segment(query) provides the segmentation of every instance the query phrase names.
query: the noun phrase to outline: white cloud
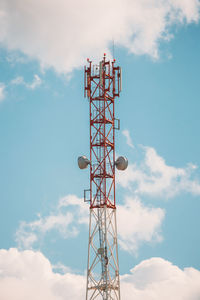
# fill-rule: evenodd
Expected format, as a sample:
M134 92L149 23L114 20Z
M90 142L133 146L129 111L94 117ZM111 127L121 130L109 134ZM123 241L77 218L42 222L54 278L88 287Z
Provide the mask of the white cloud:
M81 225L86 225L86 229L88 230L89 212L89 206L84 203L83 200L74 195L68 195L59 200L57 208L50 215L43 217L39 216L34 222L21 222L16 234L16 241L19 247L25 249L30 249L34 246L49 232L53 230L57 230L63 239L72 238L77 237L83 226ZM162 241L161 228L165 213L163 209L159 208L148 207L141 203L141 201L137 198L126 197L123 205L118 205L117 209L118 231L119 244L123 250L136 254L139 247L142 243L147 242L149 243Z
M32 222L21 222L18 229L16 233L16 243L17 241L19 247L22 248L26 248L28 249L32 247L32 245L39 241L40 238L45 236L45 234L49 232L54 229L55 229L65 238L72 237L77 235L77 230L69 225L73 224L72 223L73 219L73 215L69 212L65 213L66 214L59 213L56 215L51 215L44 217L40 217L36 220Z
M181 0L170 0L169 2L174 8L179 10L179 20L182 20L182 23L185 17L188 23L195 21L197 21L199 18L199 1L197 0L193 1ZM172 14L172 15L174 18L177 16Z
M147 147L141 147L144 153L144 157L140 163L130 164L128 168L125 172L120 172L120 176L117 177L117 181L125 188L129 188L128 193L132 195L123 199L124 203L117 206L118 233L119 243L123 250L136 254L141 244L145 242L150 243L161 242L163 238L161 232L162 223L165 216L165 211L160 208L151 207L143 204L140 198L143 194L155 197L170 198L182 192L186 192L197 195L200 195L200 183L197 179L193 179L193 174L197 167L191 164L184 168L176 168L172 166L168 166L163 158L159 156L153 148ZM49 232L53 230L57 230L63 239L76 237L83 227L82 224L88 227L89 213L89 207L81 199L74 195L69 195L60 199L56 208L48 215L43 217L39 215L35 221L29 222L21 222L16 234L16 241L19 247L27 249L35 245ZM135 146L134 151L138 149Z
M12 51L8 53L6 57L6 61L11 65L9 66L15 66L17 64L23 64L27 63L30 59L29 59L24 55L20 52L19 54L19 51Z
M200 272L193 268L186 268L182 270L168 261L161 258L152 258L142 262L131 270L130 274L123 275L121 279L122 285L122 291L124 299L129 300L135 299L136 300L141 300L145 299L152 300L160 300L158 299L166 300L170 299L177 300L196 300L200 299Z
M79 199L76 195L69 195L60 199L57 208L53 212L48 215L43 217L40 214L35 221L30 222L26 222L22 221L19 226L18 230L16 232L16 241L19 247L22 248L29 249L35 244L49 232L56 229L63 238L68 238L77 236L80 230L79 225L84 224L88 224L88 213L89 211L88 206L83 203L83 199Z
M132 148L134 148L134 146L132 142L131 135L130 137L130 132L127 130L123 130L122 133L126 138L127 145L131 147Z
M41 85L42 81L40 77L36 74L34 74L34 78L32 82L30 83L25 82L24 78L21 76L19 76L15 78L11 81L11 84L16 85L24 85L26 88L34 90L36 88Z
M40 86L42 82L40 77L36 74L35 73L33 81L31 82L33 83L27 84L26 85L27 87L31 89L35 89L36 87Z
M0 82L0 102L2 102L4 100L5 96L5 84Z
M16 85L20 85L25 83L24 80L25 79L21 76L19 76L17 77L12 80L11 79L11 84Z
M62 273L60 274L68 273L72 273L72 269L70 267L66 266L63 264L59 262L58 263L52 266L52 268L54 271L55 272Z
M51 264L47 258L40 252L35 252L28 250L20 252L16 249L3 250L3 248L0 252L0 290L1 300L41 300L45 299L52 300L62 300L66 299L77 300L81 300L85 298L86 276L74 274L73 272L69 272L61 274L53 272ZM121 293L122 299L131 300L141 300L145 299L152 300L167 300L171 299L182 300L200 300L200 272L193 268L186 268L183 270L169 262L161 258L152 258L147 260L143 261L132 269L129 274L125 274L121 276Z
M96 58L102 55L105 51L109 53L108 49L111 42L114 38L115 44L127 48L129 52L138 55L146 54L156 58L159 56L159 44L163 41L169 41L173 36L173 26L176 25L188 24L199 21L199 1L197 0L125 0L103 0L99 1L87 0L83 1L79 0L73 1L59 0L59 2L51 0L36 1L32 0L25 1L17 0L10 1L2 0L0 4L0 44L10 50L20 50L31 58L38 59L43 67L53 67L56 71L66 73L82 65L87 57Z
M1 300L41 300L45 299L52 300L77 299L75 300L83 299L85 295L85 277L83 276L67 273L63 275L53 272L52 267L47 258L45 258L43 254L39 252L35 252L28 250L20 252L16 249L11 249L9 250L0 250L0 295Z
M155 149L151 147L143 147L144 152L144 156L140 163L129 164L127 171L117 176L117 180L119 184L125 188L129 188L137 194L143 194L162 197L167 198L173 197L182 192L186 192L190 193L194 195L200 195L200 181L193 176L198 166L192 164L188 164L185 168L177 168L172 166L168 166L165 161L162 157L158 155Z
M158 208L148 207L142 204L140 200L136 198L135 199L127 197L124 205L118 205L117 210L118 232L118 238L120 246L126 251L133 253L137 253L138 248L141 243L148 242L158 242L162 241L161 231L161 227L165 214L164 209Z

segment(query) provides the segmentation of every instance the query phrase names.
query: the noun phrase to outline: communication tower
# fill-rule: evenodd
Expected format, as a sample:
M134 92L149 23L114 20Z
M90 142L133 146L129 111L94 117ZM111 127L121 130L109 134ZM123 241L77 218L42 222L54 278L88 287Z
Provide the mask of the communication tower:
M115 118L115 98L120 96L121 88L121 68L115 65L115 60L111 61L107 60L105 55L98 65L94 65L88 58L88 64L85 68L84 75L84 93L89 101L90 131L90 158L83 156L78 157L78 164L81 170L90 166L90 188L84 191L84 201L89 202L90 206L89 233L88 258L87 275L86 300L120 300L120 287L119 274L118 251L117 236L116 213L115 184L115 167L120 170L125 170L128 165L128 161L125 157L121 156L115 159L115 130L119 128L119 120Z

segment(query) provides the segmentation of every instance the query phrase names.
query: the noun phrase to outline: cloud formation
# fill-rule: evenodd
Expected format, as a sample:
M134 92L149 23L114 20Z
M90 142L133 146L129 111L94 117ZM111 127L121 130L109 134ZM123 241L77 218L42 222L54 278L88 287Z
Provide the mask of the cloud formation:
M146 299L151 300L160 300L158 299L166 300L170 299L183 300L196 300L200 298L200 272L193 268L186 268L182 270L168 261L161 258L152 258L141 262L131 270L130 274L124 275L121 278L122 291L124 299L131 300L133 299L140 300Z
M12 85L24 85L26 88L34 90L36 88L41 85L42 81L40 77L36 74L34 74L34 76L33 81L29 83L25 82L24 78L21 76L19 76L13 79L11 82Z
M19 227L16 233L16 241L19 248L31 249L33 245L37 243L49 232L53 230L57 230L62 237L66 239L74 237L78 234L80 230L79 225L84 224L88 224L88 206L84 205L83 200L74 195L69 195L60 199L57 208L52 212L48 215L43 217L40 214L35 221L29 222L21 221Z
M39 215L35 221L29 222L21 222L16 234L16 241L19 248L26 249L30 249L33 247L37 247L39 241L49 232L53 230L57 230L61 237L65 239L69 238L73 238L77 236L83 228L83 225L86 225L85 229L88 230L89 212L89 207L83 201L83 200L74 195L69 195L60 199L57 208L47 216L42 217ZM161 227L165 214L164 210L160 208L147 207L137 198L126 197L124 201L124 204L118 205L117 210L118 232L119 244L123 250L136 254L139 247L142 243L147 242L149 243L162 241Z
M28 250L21 252L14 248L8 250L0 249L0 294L2 300L41 300L45 299L52 300L62 300L66 299L77 300L82 300L85 296L86 276L74 274L73 272L69 272L62 274L53 272L51 262L40 252L35 252ZM182 270L171 263L161 258L152 258L141 262L131 270L129 274L125 274L121 276L121 293L122 299L131 300L141 300L145 299L152 300L167 300L171 299L182 300L198 300L200 297L200 272L193 268L186 268Z
M118 236L119 244L123 250L127 251L130 253L136 253L140 245L145 242L161 242L163 238L161 234L161 226L164 219L165 213L163 209L146 206L137 198L126 197L124 205L118 205L117 209L118 231Z
M0 82L0 102L2 102L4 100L5 96L5 84Z
M52 272L52 267L48 259L41 253L28 250L20 252L16 249L11 249L9 250L0 250L0 290L1 300L40 300L49 299L47 300L83 299L85 295L85 280L84 276L77 275L70 273L62 274Z
M126 129L122 131L122 134L125 136L127 145L131 147L131 148L135 148L134 147L130 134L129 130Z
M193 177L197 166L189 164L184 168L177 168L173 166L168 166L163 158L159 156L153 147L134 147L134 151L140 150L143 155L141 161L130 165L125 172L121 172L117 179L118 183L123 187L128 189L122 203L117 205L118 235L119 243L122 249L131 253L137 254L138 249L144 242L150 243L161 242L163 239L161 230L163 221L165 217L165 212L163 208L149 206L142 203L141 198L144 195L155 197L164 198L174 197L182 192L187 192L196 195L200 195L200 180ZM48 216L43 216L39 215L36 220L29 222L21 222L16 233L16 240L18 247L24 249L37 248L38 242L49 232L54 230L58 231L61 237L66 239L76 237L84 227L82 225L88 226L89 214L89 208L82 200L75 195L67 195L59 200L57 207Z
M130 164L126 172L121 173L117 178L118 183L124 188L128 188L138 195L149 195L155 197L171 198L183 192L191 193L193 195L200 195L200 180L194 177L197 166L190 163L184 168L176 168L176 167L167 165L165 161L162 157L158 155L155 149L151 147L143 147L143 156L140 162Z
M142 0L103 0L99 1L87 0L83 1L79 0L74 1L64 0L55 1L51 0L36 1L32 0L25 1L19 0L8 1L6 0L1 0L0 5L0 45L10 50L19 50L31 58L37 59L44 68L52 67L58 72L62 72L67 73L82 65L87 57L95 58L102 57L102 53L107 52L112 41L114 39L116 45L124 47L131 53L138 55L149 55L155 59L159 58L159 46L162 41L169 41L173 36L173 27L188 24L199 21L199 0L152 0L146 1Z

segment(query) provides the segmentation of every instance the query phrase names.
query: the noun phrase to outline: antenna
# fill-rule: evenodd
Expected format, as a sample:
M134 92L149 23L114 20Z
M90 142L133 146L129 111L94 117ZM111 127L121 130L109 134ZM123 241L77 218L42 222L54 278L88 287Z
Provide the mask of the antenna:
M113 52L112 50L113 53L113 59L115 59L115 46L114 37L112 41L113 42L112 45L113 50L112 48Z

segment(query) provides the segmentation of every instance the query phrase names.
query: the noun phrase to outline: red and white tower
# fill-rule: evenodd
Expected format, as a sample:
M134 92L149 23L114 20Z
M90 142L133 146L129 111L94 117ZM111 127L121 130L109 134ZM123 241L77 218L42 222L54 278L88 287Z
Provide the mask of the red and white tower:
M84 156L78 157L78 164L81 169L86 168L89 164L90 168L90 188L84 191L84 200L90 202L89 236L87 278L86 300L120 300L120 287L119 274L118 251L117 236L116 213L115 184L115 166L120 170L125 170L128 164L127 158L121 156L115 161L115 130L119 128L119 120L115 118L115 98L120 96L121 88L121 68L115 65L115 59L111 62L104 56L98 65L94 65L88 59L88 65L85 69L85 84L84 91L89 101L90 129L90 160Z

